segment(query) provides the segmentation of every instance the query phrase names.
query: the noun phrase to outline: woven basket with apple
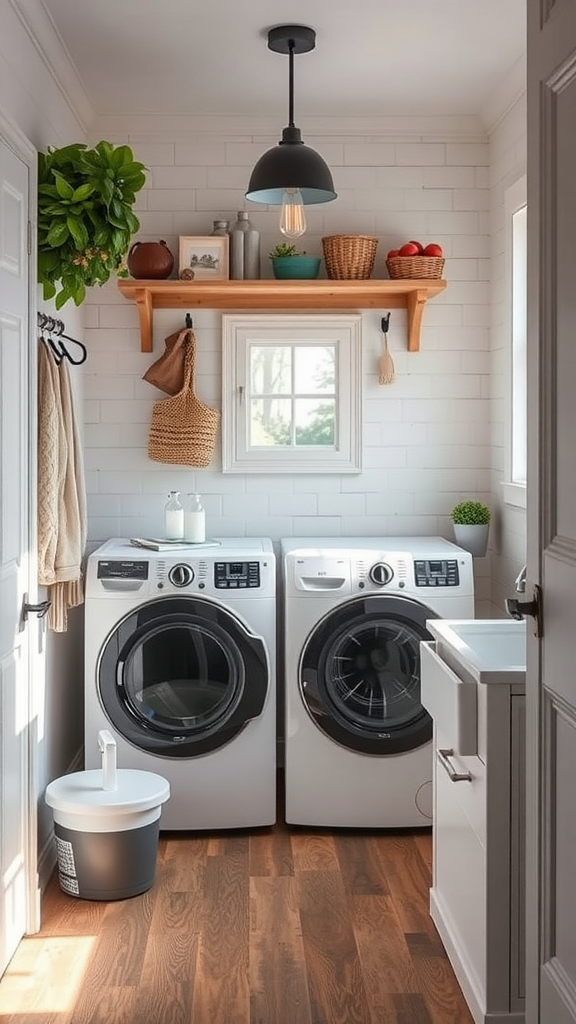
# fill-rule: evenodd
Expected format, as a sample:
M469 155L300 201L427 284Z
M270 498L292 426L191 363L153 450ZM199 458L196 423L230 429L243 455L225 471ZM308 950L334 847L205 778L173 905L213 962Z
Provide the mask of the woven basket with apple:
M386 265L391 279L441 279L445 260L444 259L442 247L436 243L430 243L426 245L416 241L409 241L397 249L393 249L388 252L386 260Z

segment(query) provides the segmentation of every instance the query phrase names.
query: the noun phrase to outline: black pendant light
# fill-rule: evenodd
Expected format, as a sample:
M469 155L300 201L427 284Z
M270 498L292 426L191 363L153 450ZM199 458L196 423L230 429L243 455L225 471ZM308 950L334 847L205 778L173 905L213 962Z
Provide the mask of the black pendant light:
M268 34L268 47L275 52L287 53L289 57L289 123L282 133L282 139L276 147L267 151L257 162L252 172L246 196L248 200L265 204L282 206L284 227L281 220L281 230L290 237L297 237L306 228L301 205L318 204L328 202L336 198L331 172L320 155L302 142L300 130L294 125L294 55L311 51L315 48L316 33L310 27L289 25L272 28ZM285 208L289 215L284 216ZM303 221L304 227L298 229Z

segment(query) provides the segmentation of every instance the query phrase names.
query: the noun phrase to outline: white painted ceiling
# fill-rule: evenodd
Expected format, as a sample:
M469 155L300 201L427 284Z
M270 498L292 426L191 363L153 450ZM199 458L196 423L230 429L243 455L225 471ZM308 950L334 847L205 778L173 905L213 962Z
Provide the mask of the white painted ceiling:
M307 116L478 115L525 52L525 0L289 0L103 0L42 0L82 81L95 115L122 114L184 114L277 116L280 129L287 122L288 58L267 49L267 29L285 23L309 25L317 31L316 50L295 57L295 121Z

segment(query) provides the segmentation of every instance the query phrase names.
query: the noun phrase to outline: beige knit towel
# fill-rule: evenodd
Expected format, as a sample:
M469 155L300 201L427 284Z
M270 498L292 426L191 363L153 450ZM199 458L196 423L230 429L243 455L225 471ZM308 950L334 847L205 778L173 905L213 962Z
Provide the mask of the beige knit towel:
M52 603L48 615L48 627L60 633L67 630L67 610L84 602L82 563L86 541L86 502L83 463L75 413L73 392L67 363L65 358L58 366L45 345L41 340L38 351L38 583L49 588L49 597Z

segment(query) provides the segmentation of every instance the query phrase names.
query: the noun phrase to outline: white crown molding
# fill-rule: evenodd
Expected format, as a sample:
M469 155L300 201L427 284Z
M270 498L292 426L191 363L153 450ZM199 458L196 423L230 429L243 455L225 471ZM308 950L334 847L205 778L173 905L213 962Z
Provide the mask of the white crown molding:
M94 119L94 112L78 73L62 40L50 16L41 0L8 0L13 9L33 43L79 126L83 135L86 135Z
M480 113L481 119L487 133L491 134L520 98L526 91L527 70L526 51L513 66L505 77L493 91L483 106Z
M96 117L90 128L90 136L128 138L132 141L155 139L185 140L215 137L248 142L260 142L271 145L280 140L283 126L279 118L219 115L170 115L148 114L118 115L111 114ZM355 140L373 142L386 141L417 142L421 141L448 142L453 141L486 142L486 131L480 117L395 117L388 116L380 118L320 117L299 118L298 125L306 142L310 139L332 142Z

